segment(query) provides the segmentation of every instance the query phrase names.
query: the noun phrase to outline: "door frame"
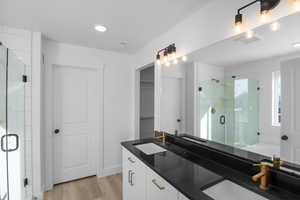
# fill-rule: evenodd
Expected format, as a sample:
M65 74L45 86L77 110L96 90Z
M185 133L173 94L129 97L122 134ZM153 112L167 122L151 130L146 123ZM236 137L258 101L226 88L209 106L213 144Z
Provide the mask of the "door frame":
M140 86L140 72L144 69L151 67L154 67L154 79L156 78L155 69L156 68L155 63L150 63L148 64L143 66L136 69L135 72L135 81L134 85L135 89L134 90L134 110L135 110L134 117L134 127L135 131L134 132L133 139L140 139ZM156 89L157 88L154 88L154 93ZM155 85L155 81L154 81L154 85ZM155 108L155 105L154 106Z
M104 151L103 147L104 143L104 97L104 71L105 67L104 65L94 66L80 66L64 64L51 64L46 72L45 83L45 99L44 104L45 102L45 130L46 130L44 138L45 148L45 180L44 191L47 191L53 189L54 183L54 154L53 150L54 144L53 132L54 128L53 118L54 116L53 112L54 106L54 101L53 97L54 93L53 83L54 79L54 67L69 67L83 69L92 70L97 73L96 80L99 87L98 96L99 103L98 106L98 113L97 113L99 124L96 136L96 149L97 147L96 156L96 173L97 177L103 177L104 161Z

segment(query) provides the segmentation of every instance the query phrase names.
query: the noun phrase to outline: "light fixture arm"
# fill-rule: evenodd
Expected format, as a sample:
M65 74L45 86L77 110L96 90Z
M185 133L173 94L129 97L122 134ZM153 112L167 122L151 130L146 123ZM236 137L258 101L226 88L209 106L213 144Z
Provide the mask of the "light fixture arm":
M262 0L256 0L252 2L247 4L247 5L244 6L238 9L237 13L240 14L242 14L240 12L248 7L249 7L254 4L261 1Z
M167 47L164 48L159 50L157 53L158 54L159 54L164 51L166 50L171 46L175 47L175 43L173 43Z
M256 3L259 2L261 3L261 10L271 10L277 6L280 2L280 0L256 0L238 9L237 13L240 14L241 14L241 11L245 9L246 8L247 8Z

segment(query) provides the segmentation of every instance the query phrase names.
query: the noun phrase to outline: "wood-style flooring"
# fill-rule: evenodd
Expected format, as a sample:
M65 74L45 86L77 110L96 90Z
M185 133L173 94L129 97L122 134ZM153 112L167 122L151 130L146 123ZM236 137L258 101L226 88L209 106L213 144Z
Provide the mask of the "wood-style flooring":
M44 200L122 200L122 178L121 174L116 174L118 175L114 175L102 178L90 177L74 181L66 183L55 185L53 189L49 191L44 194Z

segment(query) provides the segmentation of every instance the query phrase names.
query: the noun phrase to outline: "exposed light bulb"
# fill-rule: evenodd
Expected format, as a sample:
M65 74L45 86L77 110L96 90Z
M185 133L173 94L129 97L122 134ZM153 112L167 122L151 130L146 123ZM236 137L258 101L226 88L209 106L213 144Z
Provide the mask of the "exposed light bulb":
M236 33L240 33L242 29L243 17L243 15L239 13L235 16L235 31Z
M164 56L164 62L167 63L168 61L168 56Z
M295 6L298 12L300 9L300 0L295 0Z
M157 65L161 65L161 60L159 59L156 61Z
M266 10L264 11L262 11L261 14L261 22L263 23L267 23L268 19L268 11Z
M293 47L298 48L300 47L300 41L299 43L295 43L294 42Z
M249 40L250 39L254 36L254 31L250 30L248 31L247 32L246 36Z
M171 59L173 60L176 59L176 52L173 52L171 55Z
M235 32L237 33L241 33L241 26L242 25L238 24L236 25L235 26Z
M166 64L165 65L168 67L170 66L170 62L168 61L164 63Z
M178 59L175 58L173 61L173 64L178 64Z
M187 56L184 55L182 58L182 61L186 62L187 60Z
M277 22L273 22L271 25L271 30L275 32L279 30L280 26L281 25Z

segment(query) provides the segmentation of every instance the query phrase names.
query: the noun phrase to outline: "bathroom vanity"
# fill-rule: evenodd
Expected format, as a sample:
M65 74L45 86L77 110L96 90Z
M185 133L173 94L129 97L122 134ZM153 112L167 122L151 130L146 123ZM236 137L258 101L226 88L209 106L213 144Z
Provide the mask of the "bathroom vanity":
M210 142L194 142L191 136L180 136L167 135L165 144L161 140L153 139L147 139L131 141L122 143L123 159L123 199L126 200L188 200L186 199L197 200L261 200L270 199L279 200L283 199L287 200L291 199L295 200L300 199L300 192L296 190L300 187L300 176L296 177L291 174L270 169L270 182L271 188L268 190L261 190L258 183L253 181L250 177L259 172L259 168L253 165L256 163L242 156L230 154L227 148L223 151L210 147L214 144ZM249 158L260 156L249 152ZM280 187L288 181L288 188ZM184 138L190 137L190 141Z

